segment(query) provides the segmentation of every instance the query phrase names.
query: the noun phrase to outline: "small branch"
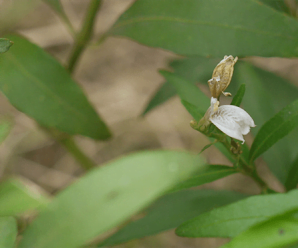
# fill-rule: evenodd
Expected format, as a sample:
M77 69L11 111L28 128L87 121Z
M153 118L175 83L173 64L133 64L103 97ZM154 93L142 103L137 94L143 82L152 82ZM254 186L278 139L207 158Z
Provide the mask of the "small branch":
M90 4L88 8L84 22L81 30L78 35L75 43L70 56L68 64L68 68L69 72L73 72L80 56L85 49L92 35L93 31L94 23L96 16L101 4L101 0L91 0Z
M83 169L88 170L92 168L96 167L96 164L78 147L73 139L69 134L63 133L55 129L45 127L40 125L41 128L52 137L62 145L79 163Z
M72 137L67 137L69 138L63 138L59 140L58 140L73 156L80 164L85 170L88 170L95 167L96 165L89 157L84 154L78 146L77 146Z

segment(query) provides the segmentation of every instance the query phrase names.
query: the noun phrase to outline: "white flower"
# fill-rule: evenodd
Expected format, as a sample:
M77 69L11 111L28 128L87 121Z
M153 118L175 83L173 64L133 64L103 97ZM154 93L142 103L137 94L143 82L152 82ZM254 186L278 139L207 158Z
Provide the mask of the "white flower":
M215 98L211 97L211 105L207 111L206 116L214 125L224 133L229 136L238 140L245 142L243 136L249 133L251 127L255 127L254 121L248 113L241 108L231 105L227 105L219 106L219 101Z

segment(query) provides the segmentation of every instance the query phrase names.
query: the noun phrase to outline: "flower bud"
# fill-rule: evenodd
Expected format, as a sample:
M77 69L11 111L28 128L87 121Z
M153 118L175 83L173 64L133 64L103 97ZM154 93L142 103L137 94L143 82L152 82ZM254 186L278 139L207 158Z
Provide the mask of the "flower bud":
M231 81L234 69L234 65L237 61L239 57L235 57L235 58L231 55L229 56L224 56L224 59L220 61L218 65L215 68L213 72L212 79L208 80L208 82L212 97L215 98L219 99L220 94L222 93L226 96L231 96L231 94L223 91L227 88Z

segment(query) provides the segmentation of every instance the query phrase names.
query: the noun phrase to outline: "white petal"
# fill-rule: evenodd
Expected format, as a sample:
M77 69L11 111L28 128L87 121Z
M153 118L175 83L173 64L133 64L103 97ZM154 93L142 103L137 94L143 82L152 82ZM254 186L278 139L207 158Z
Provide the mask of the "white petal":
M218 110L218 113L222 115L222 114L227 115L234 119L239 125L241 129L241 133L244 135L248 134L250 130L250 127L255 127L254 121L253 120L249 114L244 110L243 109L236 106L230 105L222 105L224 106L220 106Z
M223 116L214 114L210 119L211 122L219 129L224 133L231 137L244 142L244 138L243 138L240 125L237 123L232 119L226 116Z
M242 135L246 135L250 131L250 127L254 127L255 125L253 120L247 112L240 108L236 106L230 105L224 105L219 107L217 111L210 116L210 121L216 126L223 132L229 136L236 139L240 140L244 142L244 140Z

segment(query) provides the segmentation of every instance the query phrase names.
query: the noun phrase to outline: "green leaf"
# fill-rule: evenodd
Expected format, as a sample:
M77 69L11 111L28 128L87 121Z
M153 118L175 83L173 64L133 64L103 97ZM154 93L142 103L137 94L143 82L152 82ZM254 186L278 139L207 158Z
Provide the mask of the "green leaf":
M146 215L142 218L132 222L127 225L111 236L107 239L100 243L99 247L106 246L111 246L132 240L141 238L159 233L176 227L185 221L211 209L228 204L235 201L242 199L246 196L239 193L226 191L198 190L187 190L168 194L161 198L148 209L145 211Z
M4 141L9 134L12 128L13 127L11 122L8 120L3 119L1 120L0 121L0 144Z
M255 138L250 151L249 158L252 162L253 161L266 151L278 141L284 137L288 134L298 126L298 99L283 109L263 125Z
M9 53L6 53L0 56L0 89L14 106L37 121L42 125L51 128L55 128L70 134L81 134L96 139L105 139L110 137L110 132L88 101L82 90L71 78L68 72L58 62L39 47L20 37L15 36L8 37L16 43L11 49Z
M237 64L237 68L234 72L234 83L231 83L228 89L230 92L236 91L240 84L245 83L246 85L246 97L244 97L242 103L244 108L253 118L257 126L251 129L251 131L255 136L262 125L284 107L297 99L298 92L298 88L286 80L279 77L270 72L255 67L247 63L239 61ZM292 163L297 155L296 140L292 138L298 135L298 129L293 131L293 136L287 136L274 145L273 147L263 154L263 158L266 162L270 169L279 180L284 184L286 180Z
M298 237L297 234L298 230L298 226L297 209L296 211L277 216L256 225L252 227L235 238L231 242L221 247L224 248L252 248L250 247L259 248L277 248L292 244L298 241Z
M4 216L17 215L24 213L30 210L33 210L39 208L43 208L49 203L49 199L44 193L40 191L38 186L26 180L15 179L11 179L0 184L0 216Z
M174 74L185 79L190 82L194 84L199 81L203 82L208 80L211 76L214 68L219 61L219 59L210 59L199 57L201 58L190 58L175 60L169 64L174 69ZM150 100L144 111L142 115L146 114L154 108L160 105L165 102L169 99L177 94L175 89L168 80L159 87L153 96Z
M154 151L150 152L144 152L128 156L111 162L105 165L91 171L75 183L67 188L59 194L56 197L45 211L41 213L25 232L18 248L46 248L61 247L65 248L80 247L88 241L108 230L122 223L128 219L138 211L148 205L158 197L178 183L187 178L202 167L203 163L199 156L184 152L166 151Z
M284 0L261 0L259 1L271 7L276 10L289 14L290 14L290 10L288 6L286 5Z
M296 188L298 183L298 156L291 165L286 182L285 181L285 186L287 190L288 191Z
M298 190L294 190L285 194L281 194L259 195L251 197L229 205L212 210L186 222L177 228L176 233L177 235L185 237L234 237L256 224L264 221L274 216L294 209L298 207Z
M254 0L238 1L240 0L227 0L223 1L213 0L208 1L204 0L188 0L186 5L184 0L141 0L134 3L118 20L108 33L111 35L127 37L149 46L166 49L182 55L221 57L228 54L233 54L241 57L246 56L267 56L292 57L298 55L297 43L298 35L293 31L298 29L298 21L286 15Z
M74 30L72 25L67 16L60 1L61 0L42 0L46 3L56 12L67 25L67 26L72 34L75 34L75 30Z
M157 107L172 97L176 95L176 91L172 84L168 82L165 82L165 83L161 85L150 100L142 114L143 115L147 114L149 112L156 107Z
M196 175L195 175L191 177L185 181L179 184L173 188L173 191L176 191L193 187L202 185L208 183L212 182L219 179L233 174L239 172L232 167L223 165L208 165Z
M62 6L60 0L42 0L46 3L51 7L60 15L64 16L65 14Z
M234 105L239 107L241 105L243 97L244 97L245 91L245 84L241 84L236 94L233 98L232 103L231 101L231 105Z
M8 51L9 49L13 44L13 42L5 38L0 38L0 53L4 53Z
M176 75L167 71L160 71L160 74L169 82L173 85L176 91L182 100L187 102L197 107L203 112L204 112L209 108L210 104L210 99L195 85L191 83L183 78Z
M200 106L198 107L184 100L181 100L182 103L186 109L192 116L197 122L203 117L204 113ZM217 142L217 143L214 144L215 147L232 162L234 162L234 159L230 152L228 151L222 143ZM209 138L209 139L212 143L214 140L215 139ZM181 81L182 84L185 81ZM204 111L206 112L208 108ZM185 83L184 85L186 85Z
M13 248L15 247L15 243L18 230L17 229L17 224L16 220L12 217L1 217L0 220L0 248Z

